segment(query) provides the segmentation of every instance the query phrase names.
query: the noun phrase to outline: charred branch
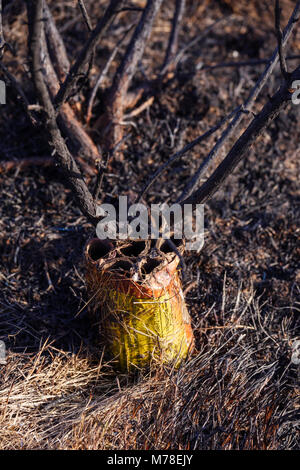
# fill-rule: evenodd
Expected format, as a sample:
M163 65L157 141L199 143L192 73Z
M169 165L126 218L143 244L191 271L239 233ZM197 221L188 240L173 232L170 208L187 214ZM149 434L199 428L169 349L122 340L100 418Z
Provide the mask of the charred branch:
M161 70L160 75L163 76L173 64L174 67L174 59L175 59L178 47L178 38L182 21L184 15L185 7L185 0L176 0L175 10L172 22L172 26L169 40L164 60Z
M98 42L106 31L112 20L115 14L116 7L121 3L121 0L111 0L103 16L99 21L97 25L90 35L88 40L78 56L78 57L74 64L71 68L65 80L61 86L55 98L55 108L58 109L67 100L78 80L80 78L84 75L85 70L89 63L95 47Z
M277 38L279 59L281 72L284 78L288 80L288 73L285 54L284 52L283 35L280 25L281 13L280 3L279 0L275 0L275 26Z
M247 153L250 148L262 133L288 104L291 100L291 85L294 80L300 80L300 66L292 73L289 81L283 83L278 92L273 95L270 100L253 120L231 149L229 153L205 183L196 191L180 203L185 204L200 204L205 202L212 197L224 182L228 175L232 173L238 164Z
M279 51L278 46L273 53L269 63L256 84L252 89L249 96L240 110L235 116L223 133L191 179L184 188L183 192L178 201L182 201L187 198L195 189L200 179L209 168L218 158L221 150L235 132L246 114L251 111L254 102L262 89L271 75L279 59ZM300 1L298 1L283 34L282 43L282 48L286 45L296 23L299 19L300 15Z
M62 170L65 176L66 182L70 187L77 204L83 213L93 224L97 223L95 203L87 187L83 177L74 159L68 149L61 134L56 121L56 113L46 84L44 80L41 59L41 41L43 33L43 0L38 0L34 1L30 0L27 2L29 25L29 39L30 61L31 71L39 103L43 109L43 123L48 135L49 142L54 149L54 157L57 164Z
M104 129L103 143L106 150L110 150L113 147L122 139L123 133L122 123L124 111L126 104L126 95L130 84L136 70L137 64L142 58L147 41L151 33L154 20L161 6L162 0L148 0L147 4L143 12L140 20L133 34L128 46L125 54L115 74L111 88L107 94L106 103L106 111L98 120L96 124L96 128Z
M62 80L66 78L65 69L69 64L65 49L64 44L53 20L49 8L45 20L45 31L47 35L47 42L46 44L44 32L42 32L41 45L42 62L44 74L44 79L53 100L59 88L59 82L58 77ZM64 103L61 107L58 117L58 124L63 133L68 139L69 147L76 156L80 156L95 164L95 161L101 157L96 146L84 129L82 125L77 118L72 108L68 103Z

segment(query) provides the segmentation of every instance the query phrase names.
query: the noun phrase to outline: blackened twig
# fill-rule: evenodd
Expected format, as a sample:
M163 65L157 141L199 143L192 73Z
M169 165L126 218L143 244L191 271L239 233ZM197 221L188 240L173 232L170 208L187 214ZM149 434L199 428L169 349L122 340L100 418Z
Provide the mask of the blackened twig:
M112 86L112 92L113 98L119 93L125 94L126 93L139 61L142 57L147 40L149 37L152 29L152 25L163 0L148 0L146 7L143 11L142 16L134 32L122 61L116 72Z
M285 108L291 99L291 83L295 80L300 79L300 65L291 75L289 80L284 82L279 89L271 98L261 111L253 120L231 149L225 158L204 184L190 196L181 202L181 204L200 204L205 202L213 196L227 177L235 168L248 151L251 146L261 134L271 123L278 115L281 110Z
M8 79L17 96L19 96L21 100L21 104L32 125L34 126L38 123L37 122L30 108L31 106L27 97L21 85L17 80L9 71L5 65L0 61L0 71L2 71L3 75Z
M114 59L119 49L117 45L112 52L105 65L105 66L98 76L95 84L90 95L87 108L87 114L86 121L89 122L92 116L92 110L97 93L102 83L106 77L109 70L110 66Z
M99 160L98 162L98 166L97 170L98 170L96 181L93 194L93 197L96 203L97 203L99 195L102 185L105 172L106 169L108 164L109 158L109 154L107 153L103 159L105 160L104 164L103 161Z
M175 58L174 59L174 63L176 66L179 64L183 57L186 51L192 47L197 43L204 40L207 35L218 25L230 20L231 18L229 15L228 17L224 17L215 21L214 23L209 26L198 36L197 36L193 39L187 44L177 53Z
M62 137L57 125L56 118L56 113L53 105L46 85L44 81L41 59L41 40L43 32L43 0L27 0L29 32L29 46L31 59L30 62L31 71L35 86L38 99L40 104L43 108L44 116L44 125L49 137L49 140L55 151L54 156L56 162L63 171L67 182L80 209L90 222L96 224L98 220L96 216L96 209L94 201L87 187L75 161L68 149Z
M117 8L116 13L120 13L128 11L142 12L145 9L141 7L124 7L119 9L118 10Z
M162 67L160 72L160 76L163 76L174 61L175 56L177 52L178 46L178 38L184 12L185 8L185 0L176 0L175 10L172 22L172 26L168 44L165 56Z
M5 48L9 49L12 54L15 55L15 52L13 48L9 43L5 41L3 30L2 17L3 8L2 7L2 0L0 0L0 60L2 59Z
M69 63L63 42L49 9L48 12L44 1L44 27L45 31L42 31L41 42L41 50L44 79L50 93L51 100L53 99L59 88L59 83L58 76L62 82L66 76L66 69L69 70ZM58 124L60 129L68 139L68 147L72 149L72 153L79 162L80 155L84 155L85 159L90 160L92 165L100 156L96 146L76 117L75 113L68 103L64 103L61 107L57 119ZM45 38L45 32L47 35L47 42Z
M36 122L31 113L29 109L29 102L22 87L13 75L9 71L6 66L2 63L2 59L5 46L10 46L6 43L3 32L2 17L2 10L3 12L2 4L2 0L0 0L0 69L3 74L9 81L11 85L16 92L16 94L20 96L22 105L24 110L28 116L32 124L35 126Z
M278 46L279 59L281 72L284 79L288 79L289 76L286 61L284 50L283 41L283 34L280 26L281 10L279 0L275 0L275 26L277 38Z
M272 73L279 59L279 53L278 48L276 48L271 58L269 63L255 85L252 89L248 97L240 111L235 116L216 143L213 148L205 159L205 164L202 163L194 175L185 187L180 197L177 202L183 201L185 199L192 193L197 185L200 178L208 169L217 158L221 149L237 129L245 114L251 110L254 102L270 76ZM288 24L283 33L282 45L285 46L294 28L295 24L299 19L300 15L300 1L298 1L290 18Z
M88 30L91 32L93 28L92 29L92 24L88 13L84 2L83 0L78 0L78 4L81 11L83 17Z
M52 166L53 164L53 158L46 156L40 156L38 157L29 157L22 159L15 159L0 161L0 174L11 170L12 169L21 169L25 168L29 166Z
M186 278L186 270L187 272L186 264L184 260L184 258L180 252L180 251L173 241L169 238L170 239L166 239L166 242L175 254L178 256L180 264L181 270L181 276L183 282Z
M98 22L97 26L92 32L74 64L71 68L66 78L56 96L55 101L55 108L58 109L70 94L73 87L77 81L84 73L85 68L90 62L91 56L96 45L107 29L115 14L115 10L121 0L111 0L102 18Z
M0 69L2 72L7 78L16 91L16 92L20 97L22 101L23 106L26 111L28 111L29 102L21 86L17 80L15 78L9 71L5 65L0 61Z
M106 101L106 116L100 118L99 123L97 120L96 127L100 122L103 126L103 118L106 122L103 127L107 126L108 131L105 137L105 141L104 145L108 151L117 144L122 138L123 130L120 124L123 120L124 109L126 101L125 97L134 74L138 63L141 59L143 55L146 43L151 33L153 23L163 0L148 0L139 22L132 36L122 60L114 76L112 85L108 93Z
M122 139L113 149L105 154L106 155L101 158L103 159L98 161L98 172L95 186L93 194L94 199L96 203L98 203L97 202L102 185L105 172L108 166L108 164L110 160L118 149L123 143L125 141L129 138L130 134L126 134ZM103 160L105 160L104 164Z
M21 170L30 166L39 166L50 167L55 165L55 162L53 158L47 155L43 156L27 157L22 159L0 160L0 173L6 172L12 169L16 169ZM85 173L92 177L96 175L94 169L89 166L82 158L78 157L79 163L80 161L80 166L84 169Z
M3 51L3 49L5 45L5 41L3 33L2 16L2 0L0 0L0 59L2 59Z
M91 118L92 114L92 110L95 98L98 90L102 83L106 77L109 70L110 66L119 50L119 48L122 43L131 29L132 29L133 25L131 25L125 32L111 53L106 63L104 68L101 71L98 77L94 86L88 102L87 111L87 119L86 117L87 122L89 122Z
M64 81L67 74L70 69L70 64L65 46L62 38L56 26L55 22L48 6L46 2L44 2L44 12L43 12L45 20L44 26L47 43L51 60L54 66L55 70L60 82Z
M170 157L167 162L160 166L150 178L139 194L136 202L138 203L146 193L162 172L173 163L183 156L187 152L193 148L201 142L209 137L219 129L221 128L223 124L234 116L240 109L238 106L236 109L227 116L220 120L218 123L203 134L195 139L191 142L186 145L180 150Z
M96 44L95 44L92 51L87 70L82 78L80 85L77 88L70 96L71 97L76 94L78 94L85 85L87 82L94 63ZM84 19L86 25L89 32L92 32L92 23L90 18L83 0L78 0L78 4Z
M269 64L270 60L271 59L250 59L252 60L244 61L237 61L227 62L217 63L213 65L205 64L201 63L198 67L196 64L196 69L202 72L202 71L207 70L212 70L220 68L238 68L240 67L262 65ZM296 60L300 58L300 55L292 55L290 56L286 56L286 60L288 61L292 60Z

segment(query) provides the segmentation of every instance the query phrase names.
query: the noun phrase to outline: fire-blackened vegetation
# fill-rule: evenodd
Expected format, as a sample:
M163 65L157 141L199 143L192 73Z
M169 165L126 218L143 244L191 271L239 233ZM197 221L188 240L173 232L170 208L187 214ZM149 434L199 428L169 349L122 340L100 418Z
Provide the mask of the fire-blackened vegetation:
M80 199L73 199L74 190L67 171L62 174L55 144L47 128L43 97L37 99L36 86L31 76L34 50L27 47L28 33L35 23L28 19L26 5L33 8L37 2L12 1L2 2L1 77L7 84L7 105L1 107L1 262L0 339L6 342L7 362L1 365L1 449L25 449L294 449L299 447L299 365L292 361L294 344L299 336L299 107L289 104L263 131L243 157L237 170L231 173L213 196L216 180L205 191L212 197L205 203L205 246L199 254L186 252L184 289L196 339L196 352L177 372L165 366L133 377L117 374L108 361L88 318L82 254L85 243L93 234L94 211L87 205L84 217ZM241 113L240 127L229 135L217 158L209 160L211 174L230 150L243 130L260 115L263 106L278 103L269 99L299 63L299 25L295 24L285 52L249 112L237 108L246 102L281 37L274 23L275 2L218 1L186 2L180 30L173 35L178 45L167 47L174 22L174 3L180 18L180 2L163 1L153 21L151 33L122 99L122 124L112 118L113 81L117 71L127 71L126 52L134 51L133 37L147 1L122 2L116 17L108 12L101 41L91 48L83 70L67 92L68 100L61 104L62 95L54 96L90 35L87 20L75 3L47 1L48 6L67 53L57 64L52 46L56 36L45 36L43 68L51 63L56 75L50 83L48 73L43 76L54 108L61 107L57 124L62 136L62 152L68 152L83 176L82 188L101 201L114 202L119 194L128 194L133 200L144 191L147 202L176 201L184 192L194 194L204 181L204 173L187 188L188 179L192 179L228 124ZM94 29L112 2L83 2ZM209 135L170 164L149 184L149 180L170 157L207 131ZM283 30L295 7L295 1L281 1L280 25ZM102 79L98 80L117 45L118 49ZM154 12L149 1L148 20Z

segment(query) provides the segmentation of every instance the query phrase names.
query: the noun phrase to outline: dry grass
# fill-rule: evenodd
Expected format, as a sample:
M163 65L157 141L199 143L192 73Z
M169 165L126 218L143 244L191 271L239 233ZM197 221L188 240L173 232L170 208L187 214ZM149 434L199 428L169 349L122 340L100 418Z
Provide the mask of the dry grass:
M290 320L284 319L277 328L272 328L277 310L266 312L253 292L247 297L239 290L236 298L226 302L224 295L220 305L216 305L206 313L200 327L194 329L199 338L200 349L177 371L163 367L140 377L128 377L115 374L109 364L81 352L74 354L65 353L46 343L40 349L38 354L9 354L7 367L2 366L3 374L0 396L1 449L229 449L284 449L295 448L299 443L297 437L299 409L296 399L299 389L296 366L290 362L292 342L294 338ZM221 327L206 326L205 316L220 315L222 310L227 322Z

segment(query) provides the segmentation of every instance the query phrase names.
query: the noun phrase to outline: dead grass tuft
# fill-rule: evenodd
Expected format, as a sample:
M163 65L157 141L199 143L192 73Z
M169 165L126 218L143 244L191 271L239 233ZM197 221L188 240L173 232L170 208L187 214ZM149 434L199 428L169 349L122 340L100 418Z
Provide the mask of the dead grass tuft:
M223 307L226 323L222 326L208 326L204 318L195 330L199 338L199 350L176 372L165 366L139 377L128 377L115 374L109 364L90 356L82 358L80 354L66 353L45 342L38 354L9 354L3 377L0 394L1 449L232 449L287 449L296 447L299 406L295 400L298 389L296 366L290 362L293 333L291 321L283 320L277 329L273 327L276 310L266 312L253 292L247 297L239 290L235 299L215 306L208 313L218 315Z

